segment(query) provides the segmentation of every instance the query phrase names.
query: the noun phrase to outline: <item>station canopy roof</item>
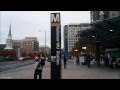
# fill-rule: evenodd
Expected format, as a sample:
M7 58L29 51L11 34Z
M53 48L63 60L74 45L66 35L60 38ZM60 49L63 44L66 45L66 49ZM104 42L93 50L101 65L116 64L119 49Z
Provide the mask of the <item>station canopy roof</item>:
M78 32L78 35L82 36L80 37L85 37L90 39L91 40L95 42L98 41L100 42L100 45L107 47L120 47L120 16L118 16L116 17L110 18L102 20L101 20L91 23L91 28L83 30Z

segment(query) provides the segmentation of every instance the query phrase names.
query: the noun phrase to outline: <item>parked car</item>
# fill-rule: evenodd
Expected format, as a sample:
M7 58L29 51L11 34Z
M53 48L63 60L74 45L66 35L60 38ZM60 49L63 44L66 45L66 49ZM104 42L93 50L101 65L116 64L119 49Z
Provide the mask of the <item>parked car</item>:
M26 58L23 59L25 60L30 60L31 58L30 57L26 57Z
M19 61L23 61L24 59L24 57L19 57L18 59Z

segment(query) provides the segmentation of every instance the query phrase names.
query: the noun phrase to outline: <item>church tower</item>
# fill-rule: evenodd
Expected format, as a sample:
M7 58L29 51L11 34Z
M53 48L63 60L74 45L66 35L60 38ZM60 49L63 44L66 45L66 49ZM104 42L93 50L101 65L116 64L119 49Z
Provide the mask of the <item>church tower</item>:
M11 25L10 23L9 33L8 34L8 38L6 40L6 48L4 49L9 49L7 50L13 49L13 44L11 31Z

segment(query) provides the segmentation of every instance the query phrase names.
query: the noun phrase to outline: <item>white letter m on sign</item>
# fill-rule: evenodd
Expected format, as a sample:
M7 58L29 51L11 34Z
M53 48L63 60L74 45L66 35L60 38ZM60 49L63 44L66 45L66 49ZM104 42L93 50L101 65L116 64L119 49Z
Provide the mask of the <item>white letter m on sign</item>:
M60 22L60 16L58 15L61 15L57 13L55 14L51 14L51 22ZM55 17L55 15L56 15L56 16Z

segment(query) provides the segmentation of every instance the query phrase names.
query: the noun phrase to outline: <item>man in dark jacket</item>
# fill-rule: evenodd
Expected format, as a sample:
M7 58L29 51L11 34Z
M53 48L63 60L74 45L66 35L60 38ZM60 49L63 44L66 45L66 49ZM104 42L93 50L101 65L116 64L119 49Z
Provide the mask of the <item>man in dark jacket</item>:
M67 58L68 57L64 56L64 68L67 68L66 64L67 62Z
M77 65L80 65L79 55L77 55L76 62Z
M105 68L108 68L109 64L109 60L107 56L104 57L104 62Z
M91 58L89 54L88 54L86 59L87 61L88 68L90 68L90 63L92 58Z

